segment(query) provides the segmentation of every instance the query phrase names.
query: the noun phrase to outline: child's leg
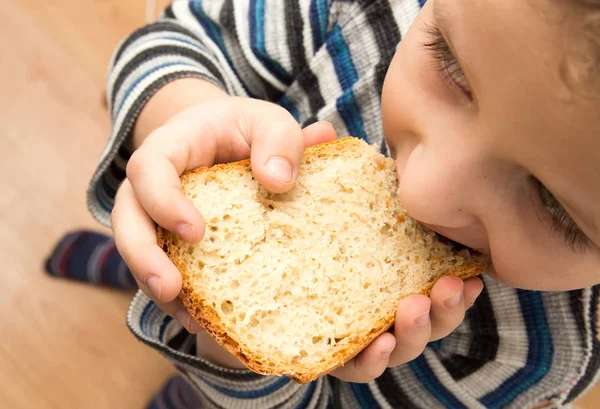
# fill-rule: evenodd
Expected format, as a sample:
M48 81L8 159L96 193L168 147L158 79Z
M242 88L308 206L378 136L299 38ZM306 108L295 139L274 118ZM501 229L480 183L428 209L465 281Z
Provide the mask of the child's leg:
M45 262L45 270L52 276L61 277L73 280L107 286L122 289L134 289L138 287L125 263L117 251L112 237L91 231L74 231L61 238Z

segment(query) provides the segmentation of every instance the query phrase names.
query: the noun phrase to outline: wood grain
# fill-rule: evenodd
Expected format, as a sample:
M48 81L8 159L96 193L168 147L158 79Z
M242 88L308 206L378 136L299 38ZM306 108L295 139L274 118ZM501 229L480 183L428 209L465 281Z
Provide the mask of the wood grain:
M63 233L71 229L84 227L102 230L86 211L85 190L110 130L110 122L102 104L107 63L116 44L126 35L145 22L145 0L57 0L51 1L10 0L0 2L0 46L2 50L0 70L0 121L2 125L0 173L0 231L0 258L3 262L2 296L0 302L0 408L21 409L39 408L118 409L142 408L166 377L174 373L172 367L155 352L137 342L125 327L124 317L131 295L48 278L42 271L43 259L54 243ZM577 405L583 409L600 408L600 389L596 388ZM156 0L157 13L169 0Z
M0 84L0 121L2 125L0 173L0 230L0 253L3 264L2 283L3 295L0 299L0 327L3 339L0 348L0 408L15 409L46 408L142 408L166 377L174 372L171 366L155 352L137 342L125 327L124 318L131 295L48 278L42 271L43 259L59 237L69 229L84 227L101 229L88 213L85 203L85 190L110 129L110 121L102 105L102 99L107 63L114 48L120 39L145 22L144 1L93 1L57 0L50 2L11 0L0 2L0 46L2 50Z

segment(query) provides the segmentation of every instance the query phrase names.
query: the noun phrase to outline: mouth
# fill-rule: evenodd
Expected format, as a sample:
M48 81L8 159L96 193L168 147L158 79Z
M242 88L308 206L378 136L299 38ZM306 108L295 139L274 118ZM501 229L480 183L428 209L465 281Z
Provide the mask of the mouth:
M474 248L455 240L451 238L454 229L446 228L442 226L434 225L426 223L420 223L429 229L435 232L439 240L443 243L451 246L453 250L457 251L466 250L477 253L481 254L485 254L485 250L477 248Z

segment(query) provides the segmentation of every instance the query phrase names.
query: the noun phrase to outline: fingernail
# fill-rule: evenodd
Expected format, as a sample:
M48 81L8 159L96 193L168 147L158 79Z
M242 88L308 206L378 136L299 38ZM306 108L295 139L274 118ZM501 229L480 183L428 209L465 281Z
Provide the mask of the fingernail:
M395 350L393 349L390 350L382 351L381 356L382 360L388 360L393 352Z
M161 295L161 279L158 277L154 276L150 276L146 281L147 286L158 299L160 299Z
M455 307L461 302L462 298L462 290L461 290L457 292L452 296L445 301L445 305L449 308L453 308Z
M176 234L183 239L187 241L193 241L195 238L195 230L194 226L187 223L180 223L176 228Z
M417 326L418 327L422 327L427 325L428 323L429 325L430 319L429 314L430 310L429 309L415 319L415 323Z
M279 157L271 157L266 163L265 167L268 173L272 176L279 181L283 183L289 183L293 181L292 168L290 162L283 158Z

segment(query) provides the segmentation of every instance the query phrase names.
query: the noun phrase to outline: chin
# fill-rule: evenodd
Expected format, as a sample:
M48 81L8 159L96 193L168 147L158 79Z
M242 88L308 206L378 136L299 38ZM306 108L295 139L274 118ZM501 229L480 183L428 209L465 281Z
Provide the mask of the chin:
M497 282L518 289L532 291L553 292L557 292L579 290L588 286L572 282L572 279L568 282L554 282L547 280L547 277L543 278L531 276L529 281L524 282L517 277L521 278L525 275L514 271L510 276L504 275L500 272L492 265L490 265L485 273Z

